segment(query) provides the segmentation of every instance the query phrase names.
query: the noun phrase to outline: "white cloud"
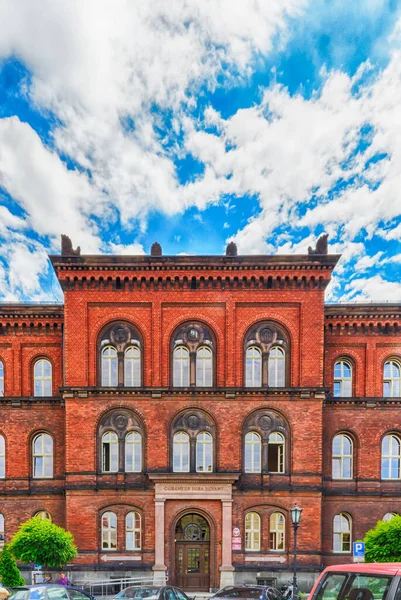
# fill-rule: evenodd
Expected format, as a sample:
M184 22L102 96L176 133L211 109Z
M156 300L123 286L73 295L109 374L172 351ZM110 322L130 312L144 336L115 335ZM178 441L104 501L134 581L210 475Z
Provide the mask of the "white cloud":
M401 283L397 282L385 281L380 275L376 275L368 278L361 278L355 279L348 284L343 298L344 301L364 301L387 302L401 302Z

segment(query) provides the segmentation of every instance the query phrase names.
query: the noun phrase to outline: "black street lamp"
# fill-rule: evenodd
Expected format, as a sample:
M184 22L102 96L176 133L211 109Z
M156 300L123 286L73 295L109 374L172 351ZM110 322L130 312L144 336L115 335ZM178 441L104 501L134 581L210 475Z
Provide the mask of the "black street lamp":
M292 600L298 600L297 574L297 532L301 516L302 509L295 504L293 508L290 511L291 518L294 531L294 548L293 571L293 583Z

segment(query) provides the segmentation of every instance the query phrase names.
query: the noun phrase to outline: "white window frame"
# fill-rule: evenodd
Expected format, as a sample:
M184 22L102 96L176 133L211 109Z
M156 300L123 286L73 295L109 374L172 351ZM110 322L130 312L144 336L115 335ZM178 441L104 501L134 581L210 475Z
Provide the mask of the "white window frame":
M5 443L5 439L3 435L0 435L0 479L4 479L6 475L6 454Z
M251 345L246 349L245 358L245 387L258 388L262 386L262 353L260 349L255 345ZM258 370L255 368L256 364L259 364L259 378L256 378L255 372ZM248 362L251 366L251 374L250 378L248 378Z
M140 432L136 431L131 431L126 434L125 439L125 472L142 472L142 436ZM135 468L136 463L139 463L139 468Z
M354 451L352 438L348 435L344 433L339 433L334 436L332 443L332 479L338 480L342 479L349 480L353 479L353 451ZM345 470L344 466L346 460L350 460L350 476L344 475ZM340 438L340 452L337 454L335 454L334 446L336 438ZM347 454L344 449L344 442L346 439L350 445L350 452L351 453ZM335 475L335 465L336 460L339 466L339 475Z
M347 360L341 359L336 361L334 365L333 378L333 397L352 397L353 375L353 367L351 362ZM336 382L340 384L340 392L338 395L335 390L335 386ZM344 373L344 369L345 365L350 371L350 375L348 376ZM336 376L336 368L338 365L340 368L340 376Z
M397 513L392 512L388 512L383 516L382 521L386 522L391 521L396 515L397 517Z
M199 432L196 438L196 471L204 473L209 472L213 472L213 439L212 435L208 432L203 431ZM210 465L206 463L208 463L208 456L210 456Z
M49 479L53 478L54 460L54 449L53 438L47 433L39 433L33 438L32 445L33 473L33 478L38 479ZM38 454L35 449L36 441L41 437L41 450ZM46 452L46 437L51 441L51 452ZM36 459L42 459L41 466L41 470L36 465ZM47 475L45 474L47 470L46 465L47 467L51 466L51 474Z
M49 397L53 395L52 388L52 364L47 358L41 358L36 360L34 364L34 397ZM50 375L48 376L45 375L45 366L47 363L50 367ZM37 386L39 386L41 393L37 393Z
M340 512L334 516L333 521L333 552L337 553L346 554L350 554L352 550L352 519L349 514L344 512ZM336 518L339 517L339 526L336 530ZM339 541L339 545L341 549L336 549L336 540ZM349 534L349 542L346 542L344 538ZM348 550L344 550L345 545L349 546Z
M184 346L180 345L175 348L173 352L173 387L189 387L190 383L190 354L188 349ZM184 368L184 364L188 365L187 366L186 371ZM187 380L185 377L185 372L187 376Z
M173 472L190 472L190 442L189 435L184 431L179 431L174 434L173 439ZM185 453L187 456L187 469L183 469ZM179 450L178 455L178 465L176 462L176 448L180 449Z
M105 511L101 516L101 544L102 550L112 551L113 552L117 551L118 538L117 535L117 525L118 527L117 515L112 511ZM115 547L111 547L113 543L115 540ZM105 524L105 519L108 521Z
M261 437L256 431L250 431L246 433L244 442L245 446L244 455L244 469L246 473L261 473L262 457L262 444ZM258 464L254 464L258 461L255 460L255 446L259 446L259 460ZM250 469L246 467L248 462L250 463Z
M124 387L141 387L141 350L138 346L132 345L127 348L124 353ZM117 366L117 374L118 372L118 364Z
M48 511L44 510L40 510L40 511L35 512L34 517L40 518L42 520L48 520L51 522L52 522L52 518L50 513Z
M253 511L246 513L245 518L245 551L248 552L256 551L260 551L261 547L261 519L259 514Z
M136 511L131 511L126 514L125 520L125 538L126 550L131 551L136 551L141 550L142 542L142 519L140 513ZM129 534L132 534L133 545L130 545L128 540ZM132 514L132 528L128 524L128 520ZM137 520L139 521L139 525L137 524ZM139 538L139 542L137 543L138 538Z
M212 349L207 346L200 346L196 353L196 387L213 387L213 353ZM209 368L207 368L209 364Z
M5 386L4 366L4 364L0 359L0 397L3 397L5 392L4 390Z
M270 515L269 522L269 549L272 551L281 552L285 552L286 519L284 514L279 511L275 511Z
M115 473L119 471L119 444L118 435L113 430L109 430L103 433L101 441L101 455L102 465L101 463L103 473ZM106 470L106 461L105 448L107 444L109 447L109 464L110 468ZM113 451L112 453L113 446L116 446L116 468L114 468L113 463Z
M111 345L107 345L101 349L101 387L116 387L118 384L118 358L117 351L115 347ZM115 368L114 372L115 378L113 381L113 372L112 363L115 362Z
M381 462L381 478L388 480L397 480L401 479L401 440L399 436L392 433L390 433L383 437L382 443ZM384 461L387 461L389 465L389 477L384 477L383 468ZM383 446L386 438L389 438L389 450L388 454L384 454ZM393 472L393 461L397 461L397 476L392 476ZM398 447L398 451L394 450L394 446Z
M400 397L401 393L401 365L399 361L394 359L390 359L385 362L383 369L383 397ZM389 377L385 377L384 373L386 365L390 365L390 372L391 374L394 365L398 370L398 376L393 376L392 373ZM390 388L390 393L387 395L385 395L385 391L384 389L386 384L388 384ZM394 392L394 387L398 387L398 394Z
M4 545L5 541L5 519L3 514L1 512L0 514L0 547L1 549Z
M278 346L273 346L270 350L268 358L268 386L276 388L285 387L285 380L286 372L285 374L286 360L285 351L282 347Z
M268 454L271 446L279 446L278 455L278 464L279 470L275 471L268 471L274 473L285 473L285 439L284 435L279 432L273 432L269 434L268 443ZM269 463L269 456L268 461Z

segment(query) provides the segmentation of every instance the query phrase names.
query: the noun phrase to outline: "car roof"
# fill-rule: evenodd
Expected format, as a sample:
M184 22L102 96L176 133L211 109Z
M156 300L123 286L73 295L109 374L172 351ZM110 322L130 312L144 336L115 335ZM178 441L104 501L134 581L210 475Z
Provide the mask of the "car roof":
M352 573L356 572L361 573L384 574L393 575L401 574L401 563L400 562L396 563L355 563L335 565L330 566L325 569L326 572L347 572Z

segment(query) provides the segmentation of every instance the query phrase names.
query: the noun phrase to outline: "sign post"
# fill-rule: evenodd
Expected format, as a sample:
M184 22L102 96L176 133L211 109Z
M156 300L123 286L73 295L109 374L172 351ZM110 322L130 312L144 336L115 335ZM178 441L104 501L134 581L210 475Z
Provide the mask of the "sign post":
M364 562L365 552L365 543L363 542L354 542L353 545L353 554L354 562Z

